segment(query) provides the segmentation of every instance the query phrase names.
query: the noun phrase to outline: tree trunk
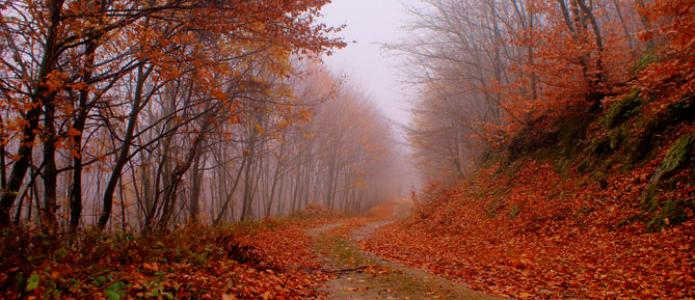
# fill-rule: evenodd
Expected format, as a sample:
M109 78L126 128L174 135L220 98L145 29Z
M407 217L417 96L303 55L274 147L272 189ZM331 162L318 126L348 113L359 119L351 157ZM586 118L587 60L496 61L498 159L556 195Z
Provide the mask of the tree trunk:
M139 113L142 109L141 104L143 97L144 82L153 69L153 66L144 71L142 66L138 66L138 74L132 107L128 117L128 122L122 145L118 153L115 164L112 171L103 196L103 209L98 221L98 227L101 231L105 228L111 215L113 202L113 195L118 182L120 179L123 168L129 159L130 147L134 138L134 132Z
M190 203L189 218L191 224L198 224L199 220L200 209L200 205L199 200L202 188L202 181L204 173L204 170L202 162L202 151L198 151L193 166L192 183L191 190Z
M169 183L167 187L165 187L162 197L163 197L164 205L162 209L162 214L160 219L157 223L156 229L160 231L165 229L168 225L171 219L176 206L176 195L184 174L189 170L201 150L202 146L206 139L208 130L212 123L210 116L202 119L202 125L199 132L191 146L191 148L182 163L178 163L170 175ZM211 117L214 114L210 114Z
M242 158L242 162L238 171L237 172L235 180L232 186L231 191L229 191L224 203L218 215L214 221L214 225L219 224L224 216L229 206L233 199L233 196L240 181L241 175L246 167L247 163L247 159L245 156ZM232 206L233 208L233 203Z
M56 232L57 226L55 215L57 208L56 197L57 199L57 175L58 175L55 158L56 147L55 116L55 108L52 99L44 104L45 113L44 124L44 130L45 140L43 144L43 175L44 197L44 206L42 214L42 225L43 231L51 234Z
M78 113L73 123L73 127L77 133L73 138L73 144L74 150L73 157L73 172L72 185L70 191L70 232L74 233L78 229L81 216L82 204L82 172L83 168L82 161L82 138L89 110L88 104L89 90L85 88L80 91L78 101ZM97 47L97 43L91 42L86 45L86 60L82 71L83 75L82 82L86 82L90 81Z
M252 191L252 176L251 172L253 168L255 152L257 131L254 127L250 130L252 131L248 147L245 155L248 155L248 165L245 171L244 178L244 195L242 205L241 220L246 222L249 218L251 213L252 205L252 197L251 199Z

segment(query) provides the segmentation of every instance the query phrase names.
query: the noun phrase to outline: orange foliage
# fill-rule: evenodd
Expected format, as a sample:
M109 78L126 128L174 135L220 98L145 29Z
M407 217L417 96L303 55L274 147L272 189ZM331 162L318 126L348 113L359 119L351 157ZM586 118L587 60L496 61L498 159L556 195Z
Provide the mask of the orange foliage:
M522 28L514 32L507 42L520 47L532 49L534 58L523 57L509 66L513 80L509 83L499 83L494 86L493 91L501 94L503 101L500 105L508 115L504 129L511 135L543 115L559 116L579 104L584 107L593 105L591 98L616 93L614 84L623 84L631 78L629 67L635 63L638 45L631 45L614 11L613 4L606 1L592 4L592 14L601 21L598 30L601 40L600 46L591 24L579 25L576 18L584 18L585 14L580 12L575 1L569 1L567 21L556 0L537 0L527 2L529 12L541 16L545 21L535 29ZM537 92L530 93L531 75L537 78ZM630 20L624 20L625 26L629 26Z
M646 67L639 77L638 86L644 91L660 98L650 105L650 110L663 110L666 106L687 96L695 93L695 2L686 0L674 0L672 1L655 1L644 12L651 22L657 24L654 29L643 34L642 38L648 40L665 40L657 53L656 62Z

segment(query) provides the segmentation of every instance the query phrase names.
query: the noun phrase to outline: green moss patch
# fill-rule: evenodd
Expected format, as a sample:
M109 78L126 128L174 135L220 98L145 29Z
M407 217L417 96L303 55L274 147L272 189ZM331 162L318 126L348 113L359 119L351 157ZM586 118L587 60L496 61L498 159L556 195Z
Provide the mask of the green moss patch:
M635 90L626 95L619 101L610 106L602 119L603 125L607 128L613 128L637 114L640 110L643 103L639 91Z
M664 174L665 177L685 166L692 164L695 159L695 133L690 133L682 136L671 146L666 155L659 168Z
M664 186L668 189L673 188L673 180L669 180L673 175L684 169L692 166L695 162L695 133L689 133L683 135L672 144L659 167L651 179L649 184L643 193L642 208L646 213L654 213L647 225L649 231L658 231L667 226L674 225L684 222L688 217L687 210L691 210L695 209L695 202L686 200L671 199L659 201L656 195L657 190Z

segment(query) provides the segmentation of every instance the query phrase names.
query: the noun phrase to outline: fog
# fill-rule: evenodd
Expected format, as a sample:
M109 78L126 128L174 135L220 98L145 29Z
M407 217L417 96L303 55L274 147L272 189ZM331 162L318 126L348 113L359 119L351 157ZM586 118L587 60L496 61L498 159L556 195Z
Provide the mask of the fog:
M403 177L404 194L419 186L421 181L411 162L410 149L403 127L411 122L411 106L417 95L417 89L406 81L408 81L404 71L405 61L404 57L386 49L386 45L398 43L407 38L407 32L403 27L413 18L407 8L417 5L417 1L409 0L335 0L322 10L324 23L334 26L347 25L339 35L349 44L346 48L338 50L330 56L325 56L324 61L330 70L356 86L374 102L391 124L402 153Z

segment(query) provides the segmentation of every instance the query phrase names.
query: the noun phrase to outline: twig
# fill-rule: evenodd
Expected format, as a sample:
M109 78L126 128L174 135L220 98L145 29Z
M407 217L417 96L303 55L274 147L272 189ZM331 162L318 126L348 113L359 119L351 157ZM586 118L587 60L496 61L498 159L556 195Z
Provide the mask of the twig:
M352 268L337 269L329 270L325 270L324 268L323 272L330 273L342 274L354 272L361 272L369 267L370 266L364 265L362 266L360 266Z

